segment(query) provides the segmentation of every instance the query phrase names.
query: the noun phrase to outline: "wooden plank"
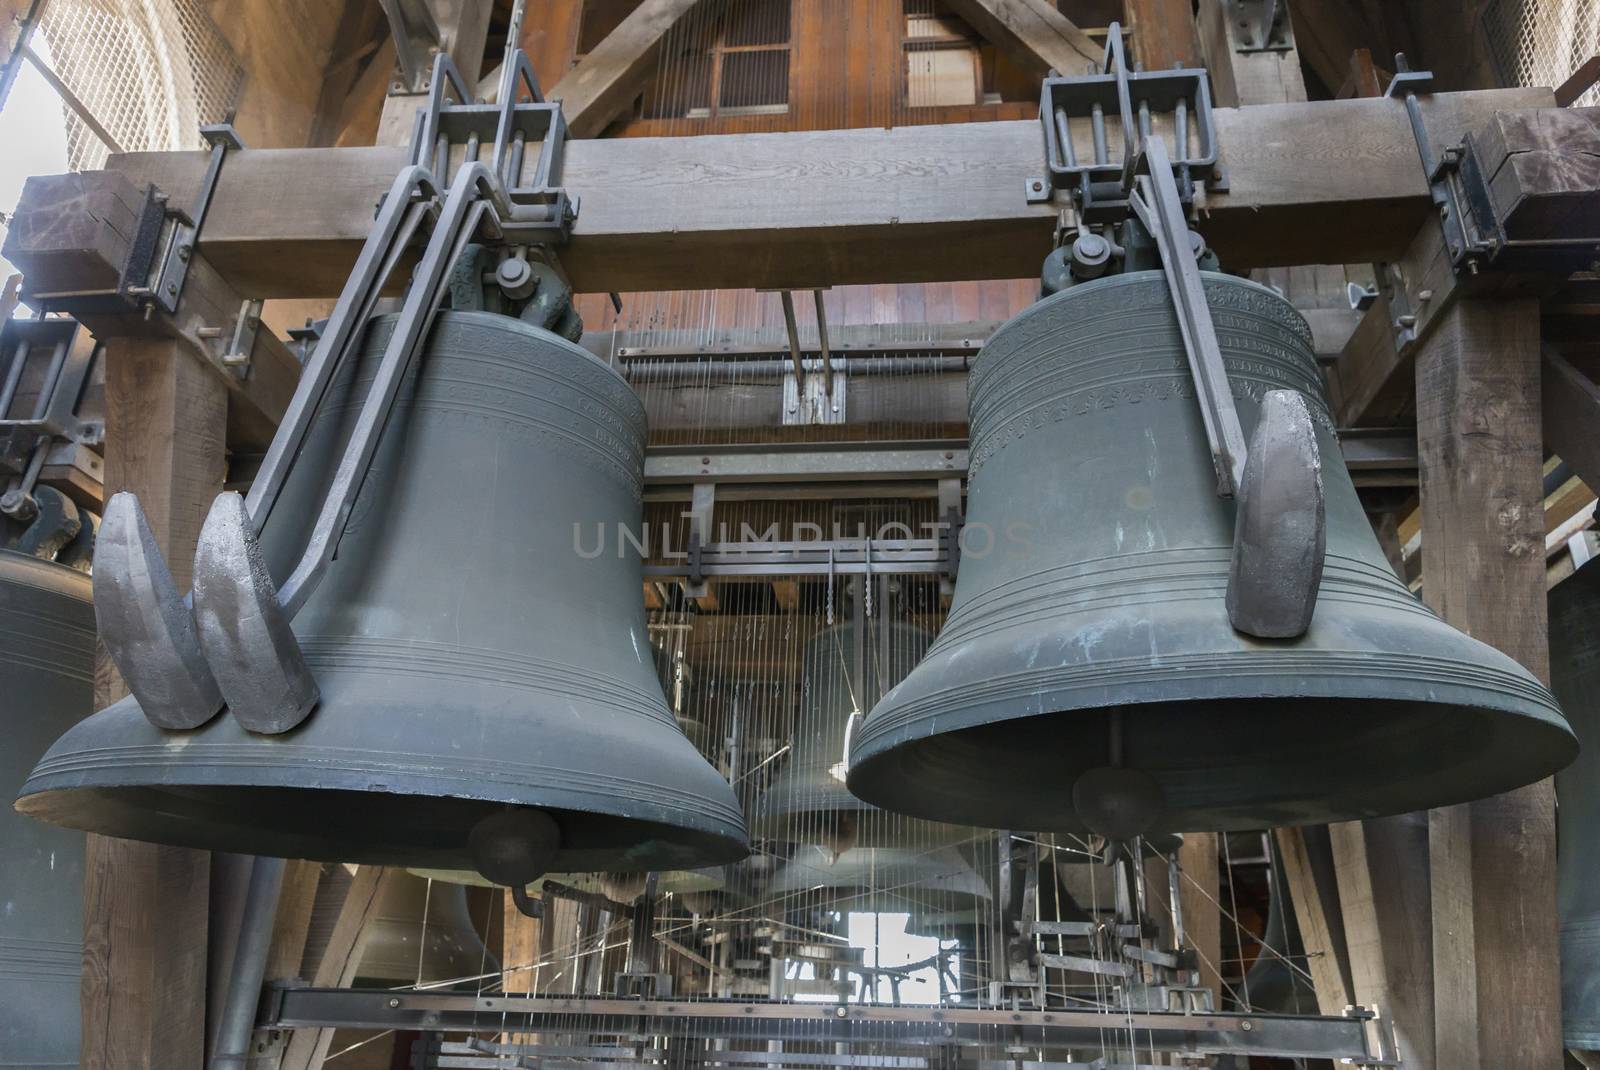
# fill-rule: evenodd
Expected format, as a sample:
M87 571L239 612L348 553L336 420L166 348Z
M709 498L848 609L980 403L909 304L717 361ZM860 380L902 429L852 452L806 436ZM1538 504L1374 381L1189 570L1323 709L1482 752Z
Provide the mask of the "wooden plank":
M1600 487L1600 387L1576 369L1551 348L1545 347L1542 354L1541 381L1543 432L1544 440L1589 487Z
M1434 987L1428 858L1428 816L1423 813L1333 824L1329 828L1352 976L1352 1002L1378 1009L1393 1022L1405 1066L1419 1070L1434 1068Z
M1056 209L1027 203L1019 192L1041 166L1040 133L1034 122L1003 122L695 137L579 140L568 144L564 180L583 205L562 261L579 292L767 287L1031 277L1049 248ZM1205 197L1200 226L1230 269L1281 264L1395 260L1432 209L1403 107L1393 100L1364 99L1218 109L1215 126L1231 192ZM240 151L225 166L200 246L208 261L242 293L264 297L336 296L371 225L374 206L403 162L403 149L369 148ZM1514 89L1428 96L1421 106L1440 146L1484 125L1496 109L1548 106L1548 89ZM110 162L136 183L152 181L182 204L205 169L203 154L134 152ZM25 188L14 226L59 202L41 179Z
M569 131L576 138L597 137L637 96L653 68L665 35L697 6L702 0L645 0L572 69L557 80L546 96L562 102Z
M1134 59L1147 71L1163 70L1175 67L1200 67L1204 62L1192 0L1125 0L1123 7L1133 47Z
M86 845L82 1003L82 1066L87 1070L162 1070L200 1067L204 1054L210 853L91 835ZM226 395L221 383L166 340L117 338L106 340L106 491L131 490L139 495L152 533L167 557L179 589L187 589L193 549L204 517L224 478ZM97 660L96 707L104 706L128 693L103 647Z
M1244 51L1243 30L1230 15L1230 7L1221 0L1202 0L1198 17L1199 35L1211 78L1214 103L1222 108L1304 101L1307 96L1297 49Z
M947 6L1026 71L1041 76L1051 69L1070 75L1086 73L1099 67L1105 50L1046 0L946 0Z
M244 450L263 450L285 409L299 376L300 362L268 328L257 331L248 377L242 379L213 363L228 339L208 336L211 331L227 332L239 315L243 297L200 253L192 256L177 313L144 317L135 313L106 313L62 296L50 304L73 312L101 340L133 335L176 344L226 388L230 411L228 430L231 443ZM41 207L24 220L14 220L6 240L5 255L25 272L25 295L114 289L132 243L144 194L123 174L105 171L30 178L32 202Z
M1494 114L1485 128L1474 135L1474 145L1508 238L1512 240L1600 240L1600 226L1593 193L1600 184L1600 107L1506 111Z
M379 866L358 866L352 876L338 917L311 981L314 987L348 987L355 978L368 921L375 912L388 886L403 871ZM294 1031L285 1050L281 1065L282 1070L319 1070L327 1056L334 1032L330 1029L310 1029Z
M1355 1002L1344 932L1344 920L1337 887L1332 885L1332 857L1313 857L1328 851L1326 827L1288 827L1274 830L1279 858L1293 903L1301 944L1307 955L1306 966L1311 976L1319 1013L1327 1015L1342 1014L1345 1007Z
M1422 562L1423 597L1447 622L1511 655L1542 679L1548 677L1537 300L1494 301L1476 298L1454 302L1420 350L1416 361L1422 525L1427 551ZM1450 1068L1507 1067L1556 1070L1561 1064L1553 787L1548 780L1504 795L1431 812L1429 833L1433 927L1437 1066Z
M1221 954L1220 868L1218 850L1218 833L1190 833L1185 835L1177 858L1186 878L1179 889L1187 944L1197 951L1200 985L1222 992L1220 976Z

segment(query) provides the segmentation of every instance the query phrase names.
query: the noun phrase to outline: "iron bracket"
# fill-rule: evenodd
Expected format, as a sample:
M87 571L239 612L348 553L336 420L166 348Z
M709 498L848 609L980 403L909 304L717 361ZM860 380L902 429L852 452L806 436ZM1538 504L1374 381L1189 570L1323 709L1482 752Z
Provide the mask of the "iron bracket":
M1544 273L1564 276L1592 266L1596 247L1592 236L1576 236L1566 240L1519 240L1508 233L1505 214L1496 202L1473 133L1467 133L1459 144L1444 149L1436 159L1418 97L1433 92L1433 72L1412 70L1404 53L1396 54L1396 71L1384 95L1403 100L1432 200L1437 211L1452 269L1456 275L1475 275L1485 270ZM1395 311L1400 344L1405 345L1415 333L1404 319L1413 310L1398 307Z
M181 299L188 272L227 152L231 149L242 149L244 145L231 125L224 123L202 126L199 133L210 148L209 161L193 206L188 212L173 209L167 202L163 230L163 250L160 267L148 298L167 313L175 312Z
M1119 221L1128 214L1139 146L1148 139L1166 135L1157 129L1157 117L1163 116L1172 138L1171 161L1183 203L1192 204L1196 182L1216 184L1218 173L1216 138L1207 72L1204 68L1180 68L1151 72L1130 70L1125 57L1120 25L1111 23L1100 73L1083 76L1051 76L1043 81L1040 109L1046 172L1042 179L1029 179L1024 191L1030 204L1051 201L1058 190L1072 196L1080 222L1090 224ZM1092 160L1081 160L1072 125L1073 119L1087 119L1092 140ZM1116 119L1121 153L1112 153L1107 121L1108 114Z
M1290 15L1287 4L1280 0L1225 0L1225 17L1232 19L1238 27L1236 50L1242 53L1252 53L1273 51L1282 52L1294 50L1295 46Z

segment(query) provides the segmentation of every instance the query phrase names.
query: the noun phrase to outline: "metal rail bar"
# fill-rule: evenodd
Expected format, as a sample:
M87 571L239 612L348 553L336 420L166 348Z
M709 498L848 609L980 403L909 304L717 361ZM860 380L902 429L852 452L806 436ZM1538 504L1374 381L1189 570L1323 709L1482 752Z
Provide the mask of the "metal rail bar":
M935 1045L992 1041L998 1028L1019 1043L1059 1050L1079 1045L1099 1046L1108 1019L1103 1011L1053 1010L1049 1011L765 1003L452 995L430 993L274 987L264 1001L257 1029L349 1027L454 1032L499 1028L504 1015L520 1032L597 1035L715 1036L719 1031L752 1039L757 1036L874 1044ZM1380 1066L1367 1042L1371 1013L1357 1010L1345 1018L1251 1014L1118 1011L1117 1029L1137 1032L1143 1045L1155 1050L1348 1060L1359 1066Z

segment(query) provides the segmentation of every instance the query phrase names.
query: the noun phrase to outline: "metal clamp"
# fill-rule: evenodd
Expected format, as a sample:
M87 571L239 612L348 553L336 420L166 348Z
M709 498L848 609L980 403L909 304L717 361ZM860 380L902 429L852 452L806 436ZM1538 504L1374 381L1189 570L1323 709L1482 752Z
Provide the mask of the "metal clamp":
M491 171L513 210L504 213L505 241L515 244L559 244L566 241L579 211L579 201L560 186L567 128L559 101L545 101L527 53L515 48L504 62L495 105L478 102L447 54L437 55L427 103L418 113L409 156L414 166L427 166L443 181L448 180L452 145L466 146L462 167L478 161L485 145L491 146L489 157ZM527 143L539 142L539 155L527 182L522 181Z
M1578 235L1566 240L1521 240L1510 236L1483 169L1472 133L1435 157L1418 97L1432 91L1435 76L1429 71L1412 71L1404 53L1396 54L1396 72L1386 90L1385 97L1403 99L1432 201L1438 214L1446 248L1454 273L1475 275L1484 270L1549 272L1564 275L1589 268L1594 259L1594 238ZM1398 321L1403 345L1411 325Z
M1115 22L1109 27L1101 73L1075 77L1051 76L1043 82L1039 117L1043 128L1046 172L1044 180L1030 179L1026 190L1029 202L1048 202L1057 190L1070 192L1083 222L1115 222L1127 215L1139 145L1155 137L1153 116L1170 113L1173 139L1172 166L1177 167L1180 200L1186 204L1192 202L1196 181L1217 184L1217 153L1207 72L1202 68L1178 68L1156 72L1131 71L1127 65L1120 26ZM1088 119L1092 141L1093 161L1081 160L1073 138L1072 119ZM1116 117L1122 152L1114 156L1108 142L1107 113Z

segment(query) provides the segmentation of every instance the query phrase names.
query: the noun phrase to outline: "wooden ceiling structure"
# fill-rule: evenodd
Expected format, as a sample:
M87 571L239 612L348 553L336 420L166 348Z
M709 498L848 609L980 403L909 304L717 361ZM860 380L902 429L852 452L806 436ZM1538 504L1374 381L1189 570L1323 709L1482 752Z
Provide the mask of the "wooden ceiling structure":
M1398 269L1353 330L1331 375L1343 425L1416 421L1425 600L1447 620L1547 677L1544 470L1547 442L1593 486L1600 485L1600 391L1586 374L1541 351L1541 311L1597 307L1550 277L1459 276L1450 271L1403 104L1369 95L1378 78L1371 61L1406 46L1454 89L1422 102L1436 151L1493 127L1508 133L1502 167L1530 205L1551 205L1552 226L1600 209L1600 122L1592 111L1559 109L1549 88L1495 89L1475 20L1483 3L1292 4L1299 54L1238 52L1214 1L1139 0L1080 6L1125 17L1147 67L1204 59L1228 92L1216 120L1229 191L1204 196L1199 226L1232 269L1380 262ZM524 37L580 139L569 146L564 183L584 200L563 262L580 291L962 283L1031 277L1051 243L1055 209L1026 203L1022 189L1041 164L1037 124L1002 111L935 124L841 129L774 130L677 137L602 137L637 97L665 33L694 0L645 0L573 66L581 3L532 4ZM228 158L178 313L144 318L84 313L108 348L105 488L136 491L181 588L205 509L224 481L228 449L259 450L284 410L299 366L283 342L261 331L248 380L224 381L211 364L206 333L246 298L324 301L337 293L403 150L374 141L414 104L392 79L393 48L374 2L352 0L332 20L321 4L213 3L219 27L242 50L256 94L239 119L251 147ZM1549 783L1431 814L1357 822L1331 829L1332 884L1297 831L1280 834L1304 930L1345 951L1312 961L1323 1012L1376 1003L1399 1024L1409 1067L1560 1068L1553 789ZM200 852L90 837L84 973L84 1067L200 1067L206 1047L207 975L225 976L228 924L243 892L225 866ZM32 179L12 223L6 254L26 271L29 292L91 289L117 277L145 183L184 203L205 167L200 153L135 153L113 158L105 171ZM950 5L1022 70L1069 69L1099 55L1074 2L953 0ZM440 0L462 69L476 78L505 7ZM358 877L320 981L338 982L352 935L375 901L378 874ZM302 870L289 881L274 946L280 963L304 940L312 893ZM310 1070L327 1056L326 1036L296 1036L263 1052L258 1065ZM102 706L123 692L106 660L96 698ZM1400 303L1415 319L1396 331Z

